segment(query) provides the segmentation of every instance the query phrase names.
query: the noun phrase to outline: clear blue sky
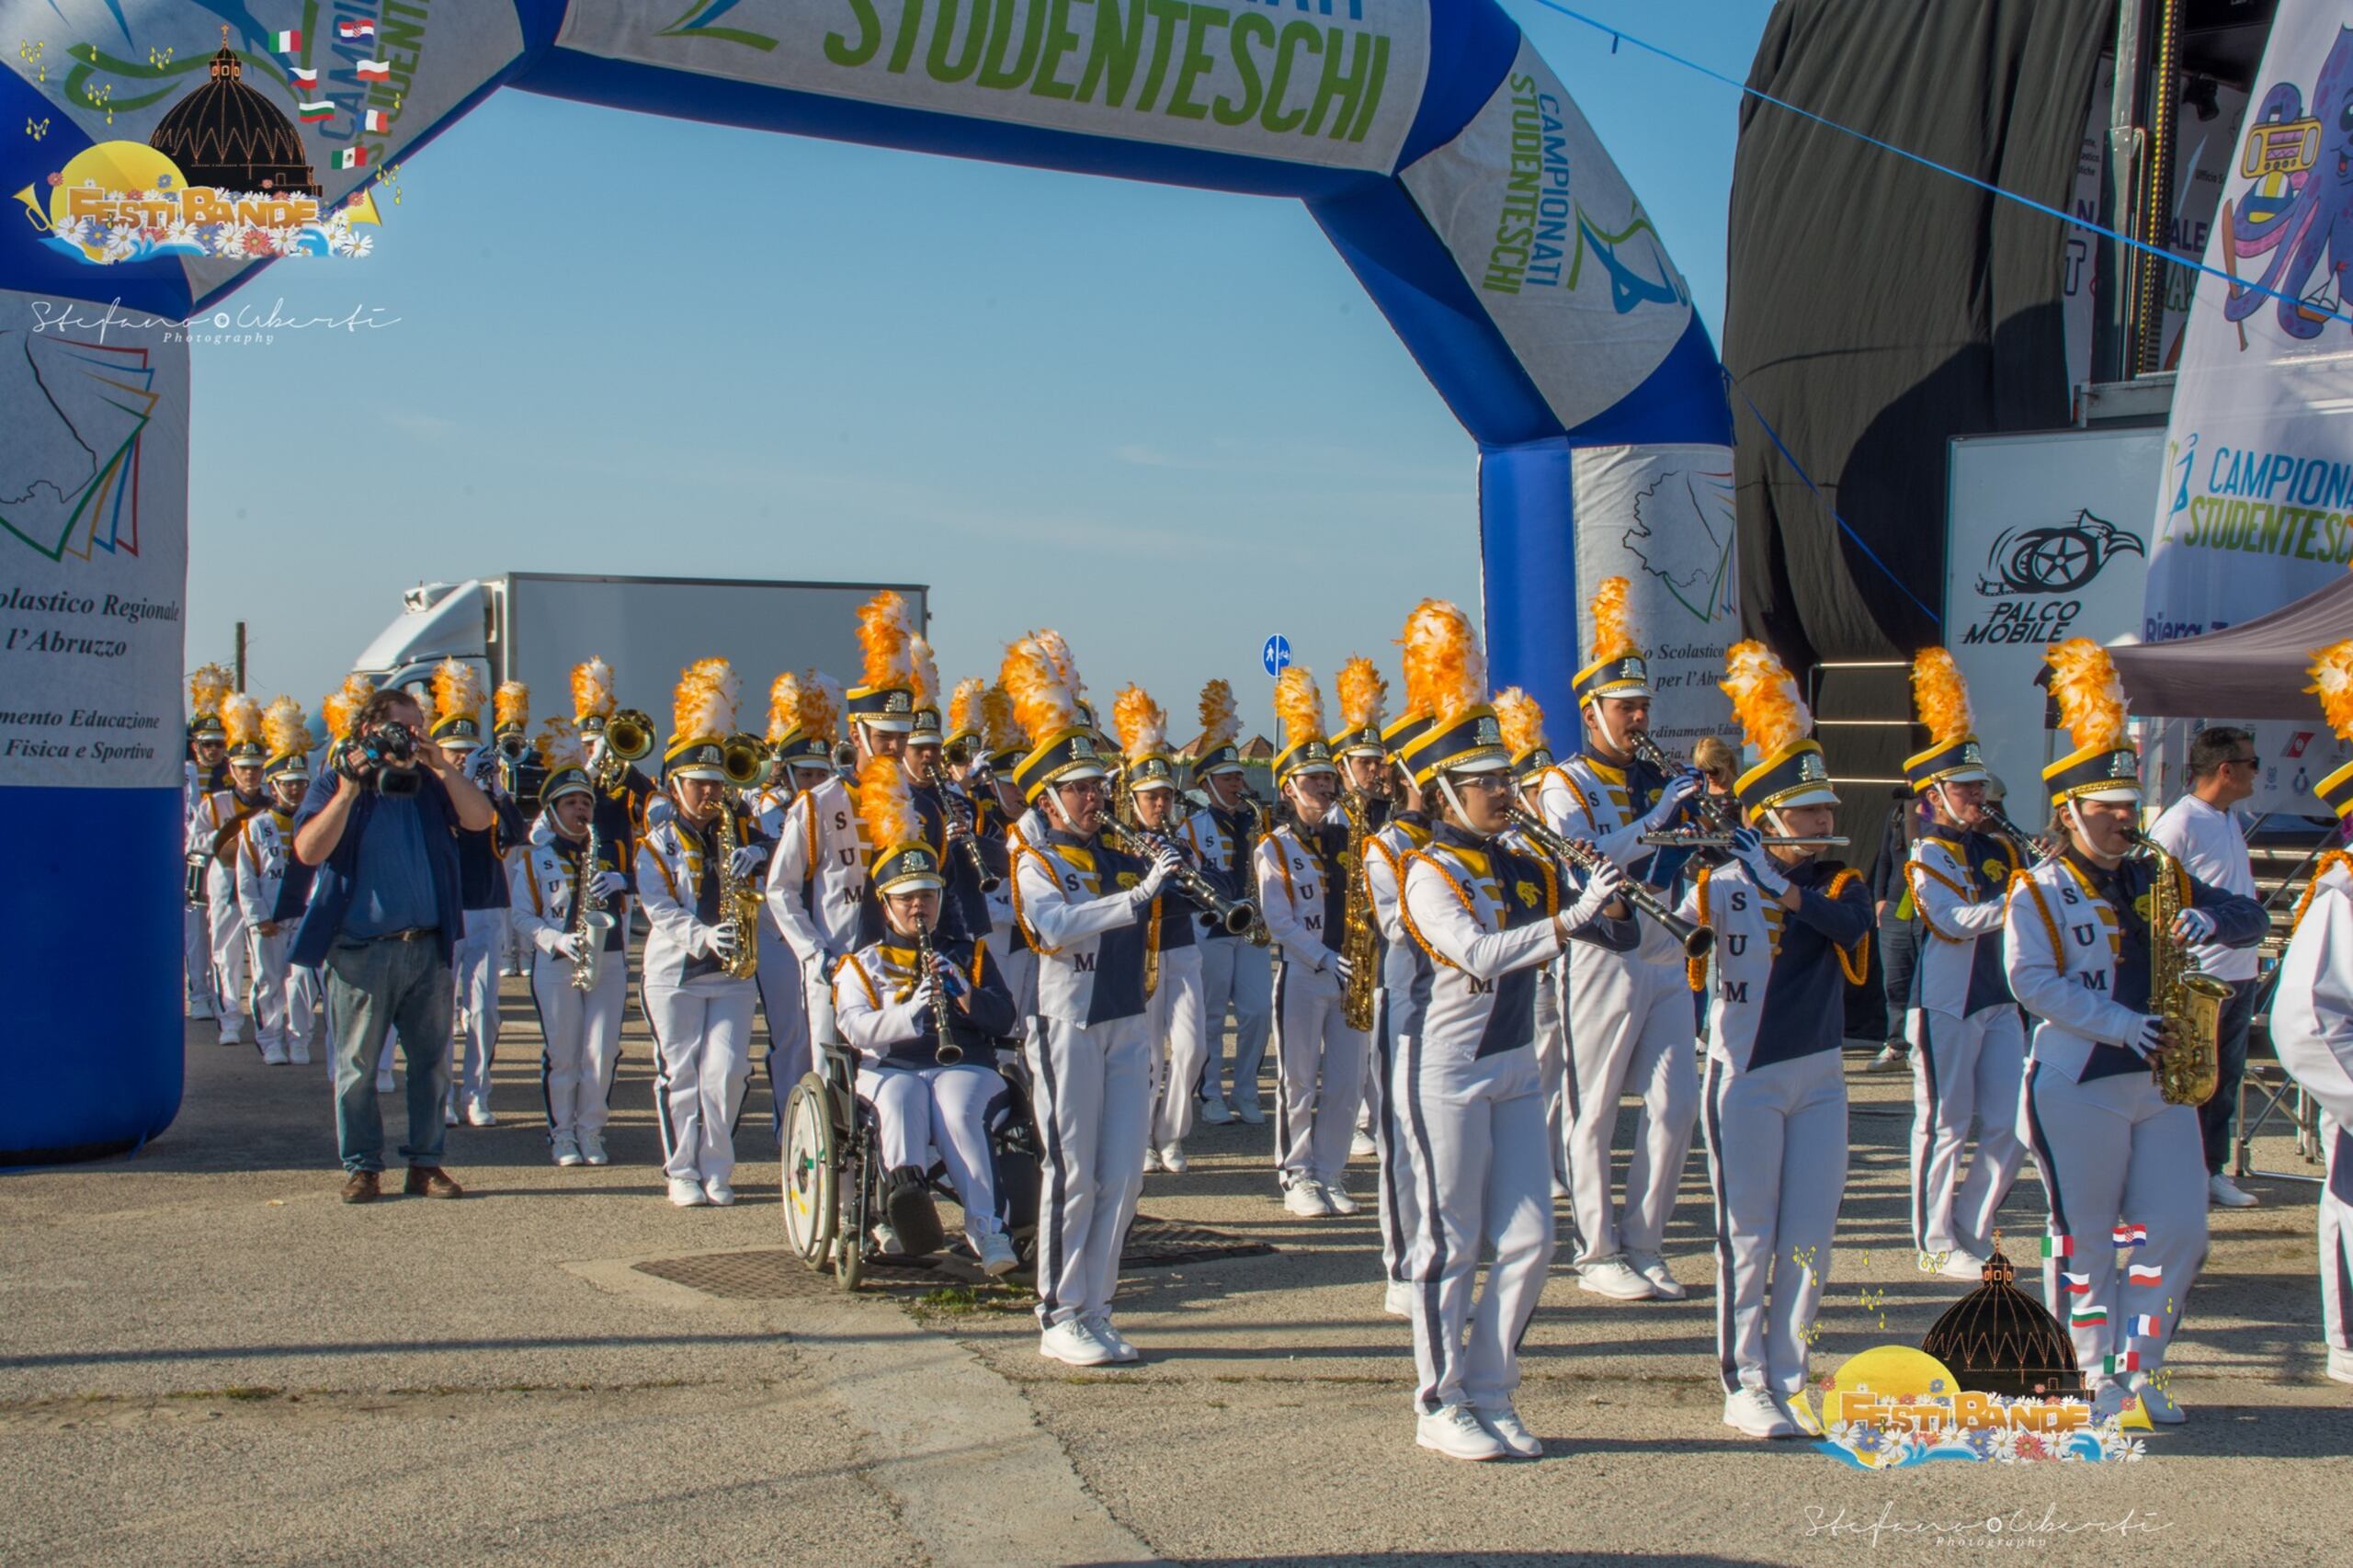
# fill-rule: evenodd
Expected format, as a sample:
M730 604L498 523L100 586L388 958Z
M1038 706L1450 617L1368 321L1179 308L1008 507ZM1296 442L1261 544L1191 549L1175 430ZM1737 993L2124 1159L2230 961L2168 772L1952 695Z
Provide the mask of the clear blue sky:
M371 258L273 267L231 302L306 318L369 307L394 323L371 333L280 332L273 344L196 346L188 662L227 656L234 620L250 622L252 687L316 703L415 582L524 570L929 581L943 677L993 673L1005 640L1038 624L1063 629L1098 696L1141 679L1185 726L1203 679L1233 678L1250 727L1268 728L1259 642L1279 629L1324 683L1347 653L1370 653L1396 678L1391 638L1424 593L1478 606L1474 448L1297 204L1029 170L674 121L506 92L406 165ZM1503 1L1571 89L1655 220L1719 336L1737 94L1521 0ZM1769 9L1768 0L1592 0L1579 7L1741 77ZM854 649L831 672L853 679Z

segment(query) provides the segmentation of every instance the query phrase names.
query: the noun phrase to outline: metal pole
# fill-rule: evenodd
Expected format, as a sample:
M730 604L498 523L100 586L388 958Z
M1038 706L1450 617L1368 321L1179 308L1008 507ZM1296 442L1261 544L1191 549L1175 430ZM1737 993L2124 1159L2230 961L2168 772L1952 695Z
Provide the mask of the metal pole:
M2173 176L2177 109L2176 84L2180 53L2181 26L2179 0L2158 0L2156 36L2147 80L2147 132L2139 237L2162 250L2168 246L2173 201ZM2169 264L2159 255L2143 250L2136 254L2137 282L2133 291L2134 324L2131 371L2135 376L2154 373L2162 369L2165 286Z
M2136 116L2142 77L2142 0L2119 0L2108 142L2110 163L2106 201L2108 228L2118 233L2139 234L2134 198L2139 188L2138 162L2143 140ZM2108 337L2095 368L2096 378L2118 381L2129 378L2133 361L2131 343L2131 283L2138 273L2126 248L2114 240L2102 239L2097 249L2104 261L2098 271L2099 289L2108 304Z
M246 622L240 620L234 624L234 669L235 689L241 693L246 690L247 650Z

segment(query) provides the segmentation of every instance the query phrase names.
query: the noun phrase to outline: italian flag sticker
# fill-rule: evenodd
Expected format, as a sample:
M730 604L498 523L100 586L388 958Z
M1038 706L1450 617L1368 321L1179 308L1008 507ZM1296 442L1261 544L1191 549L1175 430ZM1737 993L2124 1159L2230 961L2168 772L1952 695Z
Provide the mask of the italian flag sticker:
M271 49L285 53L299 53L302 48L302 35L299 29L278 31L271 35Z

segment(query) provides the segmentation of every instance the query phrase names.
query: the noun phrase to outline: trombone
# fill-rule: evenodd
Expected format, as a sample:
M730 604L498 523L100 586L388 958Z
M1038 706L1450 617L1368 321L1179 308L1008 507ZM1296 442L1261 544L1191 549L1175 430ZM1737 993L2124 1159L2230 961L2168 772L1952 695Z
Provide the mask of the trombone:
M1619 890L1619 896L1661 926L1679 943L1688 958L1704 958L1711 950L1714 939L1713 929L1684 919L1646 886L1629 876ZM1597 850L1554 832L1532 813L1516 807L1509 813L1509 823L1546 855L1592 872L1608 858Z

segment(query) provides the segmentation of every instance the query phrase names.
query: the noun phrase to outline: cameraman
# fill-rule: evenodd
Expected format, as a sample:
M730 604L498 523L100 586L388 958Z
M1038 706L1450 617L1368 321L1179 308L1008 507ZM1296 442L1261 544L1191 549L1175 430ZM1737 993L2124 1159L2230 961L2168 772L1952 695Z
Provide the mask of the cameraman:
M383 1133L373 1069L389 1028L396 1028L408 1062L407 1193L455 1199L462 1190L441 1168L451 1033L453 943L463 928L457 831L487 829L495 818L491 801L426 736L423 712L410 693L393 688L373 693L354 718L348 740L335 749L331 790L313 789L295 824L295 856L317 872L290 958L294 964L318 966L324 976L335 1056L337 1131L346 1203L372 1202L380 1194Z

